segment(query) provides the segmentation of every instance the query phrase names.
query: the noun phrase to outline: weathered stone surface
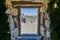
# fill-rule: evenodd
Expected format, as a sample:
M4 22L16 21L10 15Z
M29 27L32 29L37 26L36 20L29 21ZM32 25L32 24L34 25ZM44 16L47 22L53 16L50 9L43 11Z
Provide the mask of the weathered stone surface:
M25 1L36 2L48 2L48 0L10 0L13 1Z
M6 14L11 14L13 16L17 16L18 14L18 10L15 8L11 8L13 9L9 8L6 10Z
M45 37L45 32L44 32L46 30L44 27L46 26L47 29L49 29L49 28L47 28L49 26L49 24L47 24L47 22L45 20L49 20L48 17L46 16L47 18L45 18L45 13L48 13L46 11L48 7L48 3L50 2L48 0L6 0L7 9L6 12L7 14L11 14L12 16L15 16L13 19L14 19L14 22L16 22L17 25L19 23L19 26L18 26L18 35L20 35L20 31L21 31L21 26L20 26L20 23L19 23L20 21L19 20L15 20L15 19L18 19L16 18L16 15L17 17L19 16L17 16L18 14L18 12L21 13L19 12L20 10L18 10L19 8L21 8L21 7L33 7L34 8L34 7L37 7L39 9L39 19L38 19L39 21L38 22L39 25L38 25L38 29L39 29L38 31L40 32L38 34L41 33L42 36ZM24 28L22 27L22 33L23 33L23 30L25 32L26 31L26 33L28 32L28 33L33 32L33 33L35 32L36 33L37 28L36 28L37 27L35 23L34 25L29 24L27 25L28 26L28 25L31 25L31 27L29 26L29 27L26 27ZM34 29L31 29L32 31L29 32L29 31L27 30L28 28L33 28L33 26L36 26L36 27L34 27ZM26 26L26 24L23 25L23 26ZM15 7L17 7L17 9ZM45 23L44 25L43 23ZM11 5L13 5L11 6ZM42 28L40 29L40 28ZM45 22L46 22L46 23ZM47 24L47 25L46 24ZM25 30L24 30L25 29ZM30 29L29 29L30 30ZM36 29L36 30L35 30ZM47 30L48 31L48 30ZM33 32L34 31L34 32ZM46 33L47 33L47 32Z

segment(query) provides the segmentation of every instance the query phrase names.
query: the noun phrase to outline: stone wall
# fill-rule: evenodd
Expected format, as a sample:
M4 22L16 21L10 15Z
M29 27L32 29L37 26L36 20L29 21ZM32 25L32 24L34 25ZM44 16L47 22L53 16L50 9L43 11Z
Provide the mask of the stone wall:
M10 0L13 1L25 1L36 2L44 2L48 0Z
M48 19L45 18L45 15L46 13L48 14L46 11L48 7L48 3L50 2L48 0L33 0L31 1L31 0L23 0L21 4L21 0L6 0L6 5L9 6L9 8L7 7L7 9L12 9L10 11L7 12L7 14L13 15L12 16L17 16L18 15L19 17L18 12L20 13L18 9L17 15L15 15L15 13L16 11L14 11L12 10L13 8L18 7L17 9L21 7L33 7L34 8L34 7L38 7L39 10L39 19L38 18L39 22L38 22L38 34L41 34L43 37L47 37L45 35L47 32L44 32L46 29L44 28L46 26L46 28L49 27L42 23L45 23L44 21L49 19ZM27 22L27 23L30 22L31 19L33 19L34 17L28 16L26 17L26 16L24 16ZM20 35L20 32L21 30L20 29L21 29L21 26L20 26L20 20L18 19L18 22L17 22L18 23L18 35ZM32 25L30 28L36 25ZM16 22L15 19L14 22ZM33 20L34 22L36 22ZM13 1L13 4L12 1ZM35 19L36 20L37 18ZM28 2L28 1L30 1ZM11 6L11 5L13 5ZM12 6L14 6L12 7ZM22 17L23 18L23 16ZM48 24L48 25L50 25ZM49 31L47 30L47 31ZM12 12L12 13L11 13ZM14 14L14 15L13 14ZM15 18L15 17L14 17ZM21 18L21 17L20 17ZM11 27L11 26L10 26ZM26 28L26 27L25 28ZM34 27L35 28L35 27ZM42 27L42 28L41 28ZM28 29L28 28L27 28ZM43 30L42 30L43 29ZM34 30L35 31L35 30ZM43 32L43 33L42 32ZM43 36L44 35L44 36Z

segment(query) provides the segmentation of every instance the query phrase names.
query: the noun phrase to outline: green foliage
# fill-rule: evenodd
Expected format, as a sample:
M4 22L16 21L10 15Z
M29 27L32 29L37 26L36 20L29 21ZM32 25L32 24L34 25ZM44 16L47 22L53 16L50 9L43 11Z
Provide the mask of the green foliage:
M10 40L10 34L6 33L9 31L9 27L7 21L8 16L5 14L6 8L4 2L5 4L5 0L0 0L0 40Z
M4 2L5 4L5 0L0 0L0 14L5 14L6 8Z
M50 16L51 23L50 23L51 35L51 40L60 40L60 0L55 0L51 0L49 4L48 11L50 13L49 17ZM54 9L53 10L52 4L53 6L53 3L57 2L55 1L59 1L57 3L58 7Z
M9 30L8 27L9 29L7 21L7 16L4 14L5 15L1 14L0 17L0 25L1 29L0 27L0 33L4 33L8 31Z

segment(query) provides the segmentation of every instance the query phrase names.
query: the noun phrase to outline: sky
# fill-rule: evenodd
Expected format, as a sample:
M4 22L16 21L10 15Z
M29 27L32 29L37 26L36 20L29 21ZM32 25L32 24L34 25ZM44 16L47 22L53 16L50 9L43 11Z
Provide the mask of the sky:
M21 14L32 16L30 15L37 15L38 13L38 9L36 8L21 8Z

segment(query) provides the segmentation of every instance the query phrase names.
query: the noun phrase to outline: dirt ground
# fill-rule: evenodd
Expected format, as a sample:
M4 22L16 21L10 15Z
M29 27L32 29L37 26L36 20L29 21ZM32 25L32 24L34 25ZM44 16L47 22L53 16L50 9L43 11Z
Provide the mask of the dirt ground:
M37 23L21 23L21 34L33 34L31 33L36 34L37 32Z

